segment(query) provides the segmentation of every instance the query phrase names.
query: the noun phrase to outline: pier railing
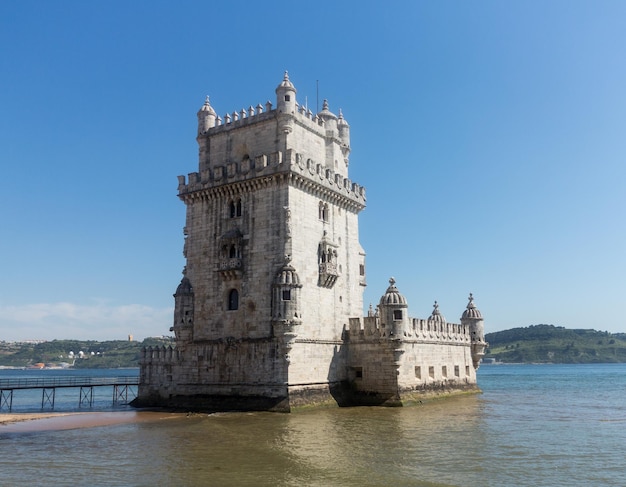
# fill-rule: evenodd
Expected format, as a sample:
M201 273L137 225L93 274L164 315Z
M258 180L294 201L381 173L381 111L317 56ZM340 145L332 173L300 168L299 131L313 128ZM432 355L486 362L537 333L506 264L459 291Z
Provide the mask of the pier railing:
M42 393L41 400L41 409L54 409L56 392L57 388L74 388L79 389L78 408L93 407L93 387L112 387L112 405L126 404L136 396L140 377L132 376L110 377L84 377L76 376L71 377L28 378L18 378L0 379L0 411L12 411L14 390L41 389Z

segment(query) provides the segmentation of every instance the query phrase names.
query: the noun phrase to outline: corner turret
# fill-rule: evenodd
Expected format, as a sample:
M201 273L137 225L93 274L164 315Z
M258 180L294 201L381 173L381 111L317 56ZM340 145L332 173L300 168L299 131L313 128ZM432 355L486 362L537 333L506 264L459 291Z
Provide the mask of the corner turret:
M184 275L174 295L175 301L174 324L169 331L174 331L177 342L182 343L191 339L193 328L194 304L194 292L190 280Z
M395 280L392 276L389 280L390 284L385 293L381 298L379 304L381 326L384 326L385 331L385 335L395 339L400 339L403 337L409 321L408 314L408 305L405 297L400 293L395 285Z
M275 91L277 96L277 110L281 113L294 114L296 111L296 89L289 79L288 72L285 70L284 79L278 86Z
M333 132L337 131L338 125L338 119L336 115L329 110L328 100L324 98L323 103L323 109L316 115L324 121L324 125L327 131L333 131Z
M198 135L206 133L209 129L215 126L216 118L216 113L210 104L209 100L209 96L207 96L204 105L200 109L197 114L198 120Z
M337 124L339 133L339 137L342 143L342 151L347 164L349 152L350 154L350 127L348 123L344 118L340 108Z
M470 292L468 305L461 318L461 325L465 326L469 326L471 341L471 354L474 368L478 369L480 361L485 354L485 350L488 344L484 339L484 321L481 313L475 306L473 301L474 299L472 294Z

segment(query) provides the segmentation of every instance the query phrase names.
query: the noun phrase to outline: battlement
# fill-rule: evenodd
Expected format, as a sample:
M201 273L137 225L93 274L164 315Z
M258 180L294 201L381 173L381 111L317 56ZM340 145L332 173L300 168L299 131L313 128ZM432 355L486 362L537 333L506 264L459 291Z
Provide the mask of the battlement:
M178 362L180 359L180 351L172 346L165 346L145 347L141 350L140 360L140 364L170 364L174 362Z
M349 318L349 333L350 339L360 338L366 340L374 340L382 338L395 339L401 338L404 341L412 341L432 343L436 342L447 343L469 344L471 341L470 331L468 326L454 323L436 323L426 319L414 318L409 318L410 325L408 329L405 329L402 337L393 336L391 327L381 323L377 316L367 316L360 318Z
M214 134L220 131L247 125L272 118L281 113L271 107L273 107L272 102L268 101L264 105L258 104L254 108L251 104L247 109L243 108L241 110L230 113L226 113L224 117L216 116L213 125L206 130L200 130L198 135ZM302 123L307 123L310 128L317 127L325 129L326 123L322 117L318 114L314 114L307 106L296 103L296 111L290 115L295 117Z
M179 197L225 185L262 178L266 179L276 174L290 174L299 178L302 183L316 186L321 190L332 191L348 198L361 209L365 206L366 198L365 188L319 163L309 158L305 160L304 156L290 149L285 152L279 151L268 154L262 154L247 158L239 162L232 161L225 164L205 169L201 173L195 172L188 174L187 180L184 175L178 176L178 184Z

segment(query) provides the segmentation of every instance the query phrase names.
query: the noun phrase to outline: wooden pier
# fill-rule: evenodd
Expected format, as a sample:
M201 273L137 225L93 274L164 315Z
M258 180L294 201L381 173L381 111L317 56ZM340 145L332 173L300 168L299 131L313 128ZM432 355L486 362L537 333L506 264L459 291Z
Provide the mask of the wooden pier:
M18 390L26 390L41 389L42 393L41 400L41 409L54 409L56 392L59 388L74 388L78 390L78 408L93 407L93 392L95 387L110 387L112 391L112 406L128 404L137 394L137 387L139 383L139 377L89 377L72 376L74 377L51 378L32 378L24 379L20 378L0 379L0 412L12 410L14 392Z

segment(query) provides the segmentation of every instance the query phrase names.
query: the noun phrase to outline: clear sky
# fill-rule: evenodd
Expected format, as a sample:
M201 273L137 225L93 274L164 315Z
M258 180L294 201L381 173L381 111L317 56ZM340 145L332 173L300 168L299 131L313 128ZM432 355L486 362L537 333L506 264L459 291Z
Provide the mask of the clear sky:
M128 1L4 0L0 8L0 340L43 339L120 339L170 334L174 293L183 267L184 204L177 199L177 175L197 171L196 114L207 94L219 115L275 99L274 91L286 69L298 91L298 101L313 107L325 97L336 114L340 107L351 128L350 178L367 188L367 207L360 215L360 237L367 254L367 287L364 304L377 303L392 275L408 300L411 317L428 317L435 299L448 321L458 322L471 291L485 318L486 332L539 323L626 333L626 2L620 1L318 1Z

